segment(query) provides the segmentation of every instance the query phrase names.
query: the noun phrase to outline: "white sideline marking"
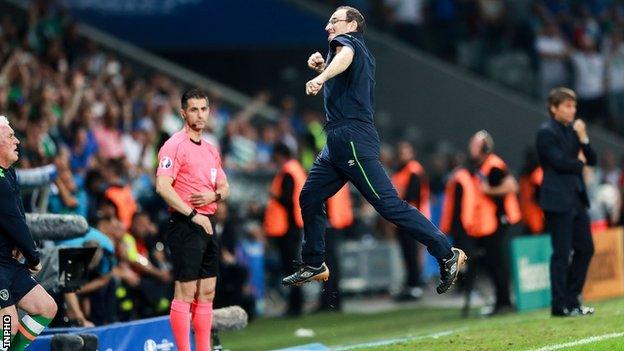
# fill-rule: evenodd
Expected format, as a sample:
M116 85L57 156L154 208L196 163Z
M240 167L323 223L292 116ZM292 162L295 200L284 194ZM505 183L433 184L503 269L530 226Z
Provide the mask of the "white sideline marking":
M583 339L566 343L558 344L547 346L537 349L529 350L532 351L551 351L581 345L588 344L607 339L616 338L624 336L624 332L616 333L606 334L595 336L590 337Z
M466 329L467 328L460 328L458 329L448 330L430 334L409 337L405 337L392 339L383 340L372 342L358 344L343 346L332 347L331 349L337 351L344 351L356 349L361 348L370 348L380 346L384 346L404 342L417 340L430 338L434 338L434 339L445 336L450 335L459 331Z

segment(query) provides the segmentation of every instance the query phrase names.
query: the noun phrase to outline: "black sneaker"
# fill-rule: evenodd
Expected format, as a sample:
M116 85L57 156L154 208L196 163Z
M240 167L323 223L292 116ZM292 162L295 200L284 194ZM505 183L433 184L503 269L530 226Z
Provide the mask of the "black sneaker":
M211 336L212 342L212 351L222 351L223 349L219 336L219 334L217 330L212 330Z
M455 281L460 271L466 262L467 258L466 254L460 249L456 248L452 248L453 257L447 260L442 259L439 263L440 267L441 280L439 284L436 289L438 294L442 294L446 292L452 285Z
M424 292L422 288L418 287L409 287L402 290L400 294L396 295L393 299L398 302L411 301L419 300L424 294Z
M294 273L291 275L282 279L282 284L286 286L300 286L304 284L313 280L323 281L327 281L330 275L329 270L324 262L320 267L313 267L308 265L304 265Z
M583 316L590 315L594 314L595 310L595 308L594 307L586 306L579 306L577 307L571 308L571 311L573 311L577 313L578 315Z
M575 309L567 309L569 308L557 309L553 308L551 311L551 315L554 317L574 317L579 316L579 311Z

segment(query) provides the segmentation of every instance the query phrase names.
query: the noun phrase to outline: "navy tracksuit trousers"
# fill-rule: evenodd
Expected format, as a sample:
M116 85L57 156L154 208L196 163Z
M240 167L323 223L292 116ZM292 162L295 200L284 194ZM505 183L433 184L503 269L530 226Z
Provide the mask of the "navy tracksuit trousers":
M352 183L381 216L393 223L425 245L430 253L438 259L446 258L452 255L450 244L444 234L413 206L400 199L379 159L380 139L373 124L354 120L339 122L326 126L327 144L317 157L309 173L300 195L300 204L304 225L304 236L302 252L302 261L310 265L317 266L324 261L325 248L324 237L326 225L325 201L334 194L348 181Z

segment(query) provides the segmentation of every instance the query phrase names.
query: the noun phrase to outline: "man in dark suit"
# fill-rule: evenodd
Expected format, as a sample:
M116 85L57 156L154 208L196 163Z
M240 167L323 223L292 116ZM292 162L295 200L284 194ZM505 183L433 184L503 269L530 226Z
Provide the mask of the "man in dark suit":
M582 174L584 165L595 166L597 158L595 152L590 146L585 124L581 119L575 119L576 109L576 94L570 88L556 88L550 92L548 99L548 110L551 118L540 127L537 137L537 148L540 162L544 170L544 175L540 193L540 204L545 213L546 227L551 236L553 249L550 268L552 299L552 316L571 316L593 314L593 308L581 306L579 299L594 249L590 228L588 213L589 202ZM584 157L578 158L581 150ZM573 252L572 261L569 256Z

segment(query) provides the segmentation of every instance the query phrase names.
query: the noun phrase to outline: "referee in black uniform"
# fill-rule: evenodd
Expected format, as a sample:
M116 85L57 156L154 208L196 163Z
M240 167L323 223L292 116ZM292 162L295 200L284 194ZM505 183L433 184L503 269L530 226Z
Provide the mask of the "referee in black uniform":
M324 235L326 228L326 216L323 209L326 200L337 192L347 181L351 182L382 216L424 244L440 264L441 282L437 289L438 293L444 293L450 288L466 258L464 252L451 246L445 236L418 210L399 197L379 160L380 140L373 121L374 110L375 60L366 46L363 35L365 24L364 18L356 8L341 5L332 15L325 28L328 34L329 48L326 60L318 52L311 55L307 65L319 75L306 83L306 94L315 95L323 88L326 123L327 143L315 161L300 195L300 203L304 225L304 239L302 251L302 268L282 280L284 285L299 285L312 280L326 280L329 276L329 270L323 262L325 253Z
M0 316L10 316L12 341L9 350L24 350L43 330L55 316L57 309L55 301L31 275L41 270L40 256L25 220L25 215L15 171L11 166L18 160L18 140L6 117L0 115ZM27 313L20 321L18 318L16 305ZM23 255L26 263L20 263L16 258ZM5 343L0 343L0 349L8 347Z

